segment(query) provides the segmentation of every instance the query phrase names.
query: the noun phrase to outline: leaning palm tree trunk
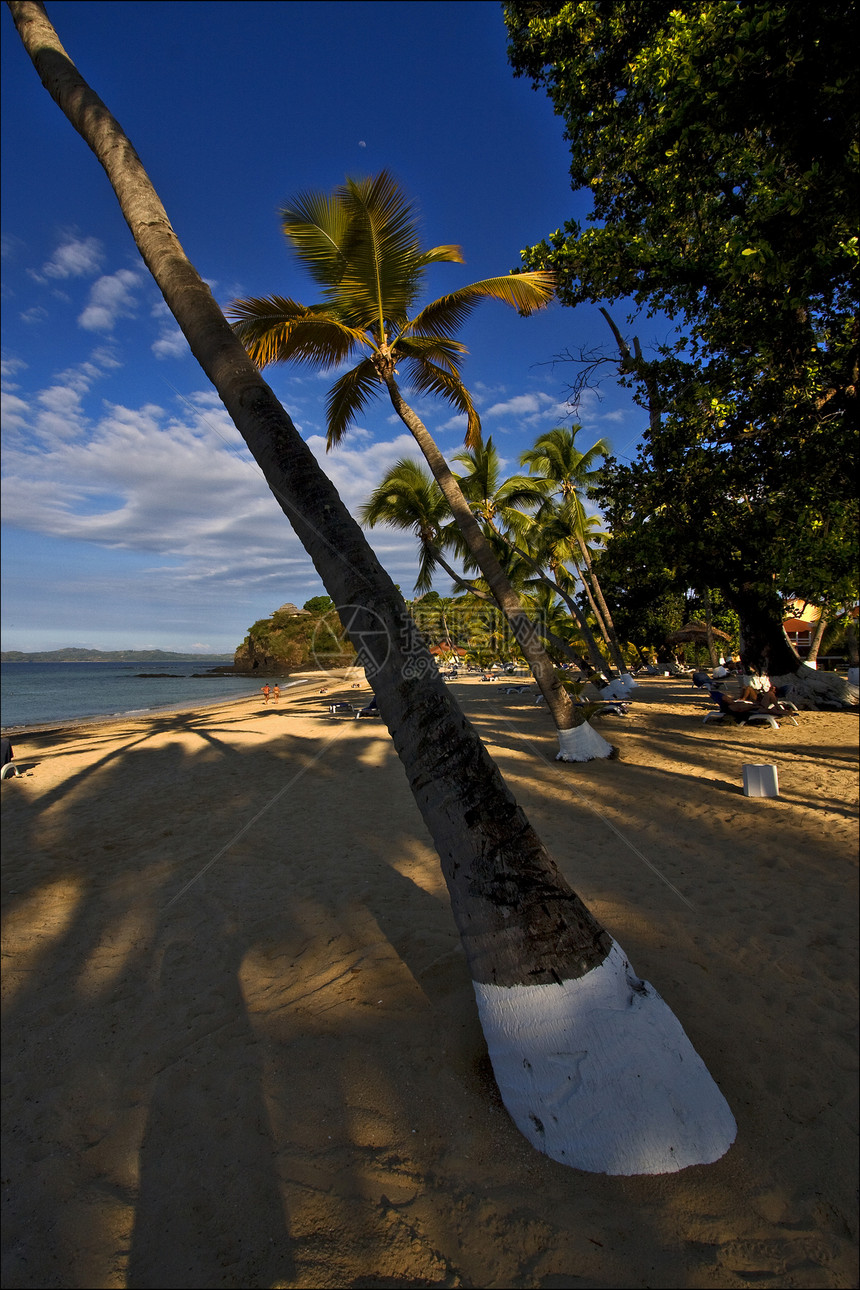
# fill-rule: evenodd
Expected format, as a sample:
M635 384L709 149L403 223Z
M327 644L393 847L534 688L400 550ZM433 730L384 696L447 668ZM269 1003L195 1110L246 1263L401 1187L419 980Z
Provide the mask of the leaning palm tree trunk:
M457 573L445 560L437 548L433 548L434 559L441 569L448 574L455 586L483 601L492 604L496 603L493 597L488 593ZM581 661L579 656L564 639L553 632L544 623L543 635L554 644L557 649L572 661L579 665ZM565 599L565 594L557 584L543 572L539 571L541 580L554 589ZM592 672L599 677L605 671L610 672L597 651L599 667L595 668L592 662ZM513 547L517 554L526 554ZM567 599L568 606L572 603Z
M613 747L600 737L589 741L586 756L579 727L585 723L583 713L573 702L556 674L555 668L540 639L537 627L526 612L437 445L419 417L404 399L394 378L393 364L378 365L378 370L388 389L393 407L416 440L449 507L472 557L478 566L496 602L506 617L555 723L559 740L558 760L578 761L610 756Z
M473 979L484 1030L504 1102L529 1140L559 1161L593 1171L626 1174L667 1172L717 1159L727 1150L737 1132L730 1110L674 1016L652 987L637 979L621 951L567 885L510 793L479 739L445 689L397 591L285 412L253 364L181 247L143 167L124 132L70 62L39 2L8 0L19 34L44 84L107 172L134 240L195 356L217 391L321 576L372 675L379 705L409 779L412 792L438 849Z
M619 667L614 654L611 636L594 596L589 580L583 573L578 564L574 563L574 568L582 586L598 630L610 654L614 659L620 675L625 671L625 667Z
M629 675L629 669L616 633L611 613L605 599L586 543L581 535L577 535L577 539L590 583L590 589L600 609L600 616L604 622L609 639L609 644L611 652L621 675L625 676ZM583 576L583 585L587 579Z
M570 595L553 579L533 556L502 533L496 526L492 524L492 530L499 541L506 544L512 552L529 565L538 579L556 592L566 605L573 619L579 628L586 646L592 668L598 676L604 675L606 679L611 678L612 670L602 655L584 614ZM589 600L600 628L602 624L593 601ZM583 580L583 584L588 594L588 589Z

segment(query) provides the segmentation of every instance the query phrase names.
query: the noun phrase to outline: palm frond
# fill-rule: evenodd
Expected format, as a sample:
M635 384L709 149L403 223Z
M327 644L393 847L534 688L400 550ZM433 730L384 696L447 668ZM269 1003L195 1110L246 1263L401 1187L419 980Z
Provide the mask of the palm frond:
M405 328L410 334L423 335L459 329L467 319L476 305L484 299L495 299L516 308L523 317L546 306L554 294L555 280L552 274L541 270L520 274L514 274L481 280L441 297L427 305Z
M526 506L533 508L539 506L544 499L553 492L554 486L550 481L532 476L510 476L502 485L499 491L506 505L517 507Z
M253 362L261 369L270 364L295 359L320 370L335 365L350 357L357 347L369 343L362 332L345 326L322 306L304 306L288 298L272 297L233 301L226 312L234 331L241 340Z
M349 226L343 249L348 261L348 267L339 285L339 298L354 296L357 305L365 311L374 305L376 319L391 323L398 331L406 321L416 296L423 268L417 218L413 205L406 199L395 179L386 170L374 177L360 181L348 178L337 195L349 217Z
M582 427L575 423L570 427L556 427L541 434L532 447L521 455L520 462L533 472L552 479L556 484L579 488L585 487L596 475L595 460L610 453L610 446L607 440L601 438L583 453L576 446L576 437Z
M359 511L359 519L362 524L372 527L379 523L387 523L396 527L437 532L450 514L443 495L430 472L424 464L412 458L401 458L390 468Z
M380 392L381 387L378 375L371 359L367 358L337 380L329 392L326 405L327 425L327 451L338 444L354 419L367 403Z
M472 447L460 451L454 454L452 460L466 467L466 474L455 476L464 494L470 502L480 506L488 512L494 513L497 509L496 500L499 488L500 462L491 436L486 442L480 441Z
M451 544L451 518L447 502L429 470L420 462L412 458L402 458L392 466L366 502L359 508L359 522L368 527L386 524L398 529L413 531L419 540L419 567L414 589L420 595L430 590L442 550Z
M346 260L342 247L349 225L348 213L336 194L310 191L296 195L280 211L282 231L292 245L298 259L320 286L331 289L341 280L346 266Z
M467 428L465 442L468 447L477 446L481 441L481 423L468 391L458 376L445 368L422 357L413 357L407 354L406 359L409 366L410 376L414 388L421 393L429 393L440 396L461 412L467 416Z
M431 264L440 263L466 263L460 246L447 244L431 248L421 253L418 257L417 262L422 268Z
M398 362L401 357L436 363L448 370L453 376L459 377L460 360L467 352L466 347L460 342L448 337L440 336L419 337L413 336L400 336L396 342L395 358Z

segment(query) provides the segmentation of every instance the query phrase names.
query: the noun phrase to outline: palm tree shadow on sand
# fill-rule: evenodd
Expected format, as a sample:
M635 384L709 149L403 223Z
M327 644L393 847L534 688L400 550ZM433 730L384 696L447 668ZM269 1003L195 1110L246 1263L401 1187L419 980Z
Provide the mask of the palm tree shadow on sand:
M261 1089L263 1073L259 1045L250 1024L239 981L239 970L248 946L245 938L212 901L205 920L195 920L198 929L167 937L156 971L154 1015L159 1035L170 1035L169 1041L148 1036L145 1021L139 1037L142 1058L151 1062L148 1117L140 1151L139 1191L127 1279L129 1288L269 1285L292 1277L294 1266L275 1164L275 1149Z

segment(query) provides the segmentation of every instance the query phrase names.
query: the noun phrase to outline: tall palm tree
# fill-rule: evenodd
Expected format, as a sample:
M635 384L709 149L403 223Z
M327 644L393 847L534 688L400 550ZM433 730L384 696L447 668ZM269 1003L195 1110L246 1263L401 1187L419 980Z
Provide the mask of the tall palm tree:
M468 579L449 564L442 553L446 547L452 548L474 572L476 566L469 558L459 530L452 522L446 501L431 475L416 460L405 458L392 466L359 510L359 521L369 528L384 524L416 534L419 542L419 571L414 590L425 591L431 586L433 572L439 567L451 578L456 587L478 600L495 602L482 581ZM514 547L499 530L490 527L489 537L511 583L521 593L530 575L541 580L564 600L580 627L595 676L609 673L582 613L564 589L558 586L529 554ZM486 490L468 475L458 478L471 499ZM552 644L577 663L579 658L564 638L553 633ZM607 744L605 749L592 740L585 741L580 732L579 743L602 756L610 755L612 746ZM481 460L484 449L459 455L458 460ZM485 523L491 502L482 498L477 508ZM491 461L497 459L488 439ZM495 479L497 472L491 465L490 470Z
M540 542L537 553L532 540L536 529L540 535L540 525L517 508L523 503L533 504L535 496L533 480L516 477L502 479L501 465L493 441L489 439L454 455L452 460L466 469L455 478L475 514L496 544L506 548L528 566L536 576L544 581L564 600L584 639L594 674L611 677L611 670L602 655L584 614L566 590L557 573L560 562L556 560L553 578L547 574L547 564L553 565L552 550ZM541 558L548 550L551 557L546 561ZM467 555L466 567L475 567ZM504 566L510 571L510 556ZM604 750L599 755L609 755Z
M546 305L553 295L553 277L542 270L490 278L464 286L416 310L422 285L431 264L464 262L460 248L449 244L422 250L416 215L391 175L386 172L363 180L349 179L332 193L308 192L297 195L282 210L282 228L295 254L320 289L322 302L308 306L281 296L235 300L228 313L252 360L261 368L271 363L298 361L319 369L351 364L330 389L327 402L328 446L336 445L370 399L386 391L395 410L415 438L495 601L506 615L558 729L561 760L566 760L572 732L582 719L560 681L536 630L464 497L448 465L422 421L404 399L396 378L402 366L416 392L443 397L467 417L466 444L474 447L480 442L481 423L459 371L465 347L448 333L459 328L481 300L492 299L512 306L525 316Z
M490 757L433 668L404 687L404 669L412 660L409 616L398 592L283 408L247 357L209 290L186 256L131 141L71 62L39 2L11 0L9 6L22 41L45 86L100 162L115 192L134 241L199 363L213 384L338 606L353 606L351 629L374 672L379 706L404 765L417 804L439 851L501 1094L514 1120L534 1145L566 1164L607 1173L660 1173L719 1159L733 1142L736 1126L724 1099L672 1013L652 988L635 977L625 957L567 884L510 793Z
M525 516L519 531L521 542L532 550L538 561L550 569L557 584L574 594L577 583L581 585L600 634L608 650L618 663L609 629L599 607L588 579L583 574L581 566L580 538L590 547L602 535L595 532L600 526L596 517L582 517L568 506L553 506L551 502L543 502L538 515Z
M521 454L520 464L528 467L533 476L532 483L537 504L536 518L539 522L552 510L559 510L567 521L581 557L583 580L587 577L609 636L614 656L622 674L628 674L628 668L612 620L611 614L594 570L586 538L586 516L582 498L583 490L596 478L595 461L609 452L609 446L605 440L599 440L583 453L576 447L576 437L583 427L575 423L570 428L557 427L539 436L532 448Z

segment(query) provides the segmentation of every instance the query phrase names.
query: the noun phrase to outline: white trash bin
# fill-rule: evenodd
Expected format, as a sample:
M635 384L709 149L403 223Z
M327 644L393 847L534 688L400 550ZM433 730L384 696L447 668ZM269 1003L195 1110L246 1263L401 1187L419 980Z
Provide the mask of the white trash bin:
M779 797L777 766L768 764L743 765L743 777L744 795L750 797Z

